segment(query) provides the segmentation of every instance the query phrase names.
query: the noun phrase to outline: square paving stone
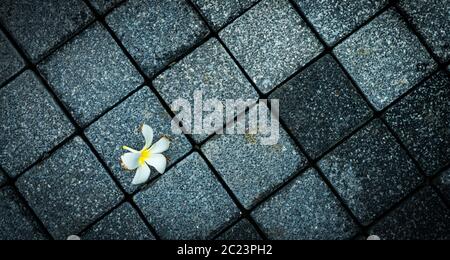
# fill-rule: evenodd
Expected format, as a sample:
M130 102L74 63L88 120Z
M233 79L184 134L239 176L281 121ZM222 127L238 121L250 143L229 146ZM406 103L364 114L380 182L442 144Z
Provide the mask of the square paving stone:
M248 12L222 31L220 35L233 54L244 68L262 92L267 93L321 53L323 47L315 36L288 1L284 0L263 0Z
M185 0L131 0L120 7L107 17L107 22L117 34L119 38L127 49L149 76L153 76L194 45L209 34L209 30L195 11Z
M255 104L258 99L258 94L217 40L211 39L177 64L162 74L153 82L157 90L161 94L165 101L173 104L175 100L182 98L189 101L192 106L192 111L194 111L194 95L196 91L202 91L203 100L217 99L217 101L225 103L226 99L235 100L240 99L245 101L252 100ZM199 143L205 140L211 133L193 135L194 139ZM245 112L242 109L238 114ZM223 124L217 127L222 128Z
M435 54L439 57L442 62L446 62L450 60L450 37L449 39L450 31L450 5L448 1L436 0L429 0L425 1L421 0L400 0L399 6L407 13L408 18L425 38L427 43L433 50Z
M127 146L141 150L145 143L144 138L139 130L142 124L146 124L152 127L154 131L154 142L164 135L170 136L172 140L169 150L164 153L169 159L169 166L191 150L192 146L184 135L173 135L171 129L171 117L164 109L157 98L152 94L148 87L144 88L115 108L87 129L86 134L89 139L126 191L132 194L138 187L131 185L135 173L123 170L120 164L120 157L127 152L121 148ZM156 170L152 169L152 177L158 176Z
M336 198L321 179L315 170L309 170L303 176L299 177L277 194L254 211L253 216L260 226L270 239L279 240L326 240L349 239L357 234L357 228L342 206Z
M281 107L280 112L281 117L305 148L310 155L314 157L318 157L336 143L370 118L372 114L370 109L362 98L358 94L355 88L336 62L332 57L327 55L272 94L270 98L280 100Z
M208 21L215 30L219 30L228 23L239 16L253 5L260 0L229 0L225 1L217 0L192 0L199 8L202 12L204 16L208 19Z
M9 187L0 188L0 240L44 240L48 239L35 220L29 211L24 205L14 190Z
M383 240L450 240L450 212L437 195L429 188L423 190L406 202L376 225L370 233L378 235Z
M13 81L0 90L0 123L2 121L0 135L0 162L4 170L11 176L15 176L36 161L43 155L61 142L75 130L70 122L65 116L51 96L31 71L26 71Z
M224 135L216 136L202 147L205 154L233 192L244 206L249 209L262 199L272 191L281 185L300 170L306 166L307 162L306 158L297 148L286 132L280 129L280 139L276 145L264 145L261 141L261 134L254 135L250 134L240 135Z
M227 225L240 214L232 200L220 184L201 157L196 152L168 172L147 190L138 194L134 199L162 239L173 240L197 240L210 239L219 230Z
M18 42L35 63L52 49L63 42L94 18L88 7L84 4L82 0L44 0L40 1L20 0L2 0L2 4L0 7L0 20L13 35Z
M418 39L408 28L406 24L399 15L394 10L389 10L364 27L345 41L335 49L335 53L376 109L382 110L418 83L432 72L437 66L432 59L430 55L422 45Z
M82 237L83 240L154 240L154 237L143 221L134 209L129 203L125 203L87 231Z
M387 121L394 129L413 156L418 160L422 167L430 176L450 162L450 80L446 72L440 72L427 81L409 96L404 99L397 105L388 111L385 117Z
M329 154L324 159L320 161L319 166L343 199L353 212L363 224L370 224L374 219L399 201L421 183L422 178L411 159L407 155L387 129L380 121L376 120L358 133L345 143Z
M4 34L0 31L0 84L7 80L25 66L24 62L17 51L12 45Z
M144 81L131 63L106 30L98 23L88 29L42 63L39 67L43 74L48 80L57 94L69 109L71 113L81 125L85 125L139 86Z
M126 0L89 0L93 7L100 13L105 13Z
M445 171L447 172L442 173L442 175L437 179L436 184L439 189L448 202L450 202L450 170Z
M261 238L255 228L248 220L245 219L240 221L235 225L224 233L219 237L218 236L217 240L228 241L252 241L261 240Z
M329 45L333 45L372 17L388 3L388 0L361 0L357 1L351 0L297 0L295 1L299 6L300 8Z
M123 196L105 170L86 144L77 137L60 149L47 160L32 169L18 179L17 187L52 235L57 239L63 240L71 235L78 234L84 228L119 203Z

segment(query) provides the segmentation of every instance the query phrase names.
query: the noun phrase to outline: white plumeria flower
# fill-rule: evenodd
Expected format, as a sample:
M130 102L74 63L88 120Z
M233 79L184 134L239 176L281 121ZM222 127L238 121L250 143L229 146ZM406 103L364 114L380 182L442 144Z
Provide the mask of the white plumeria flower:
M133 185L140 185L146 183L150 177L151 171L149 166L155 168L160 174L164 174L167 166L167 159L162 153L168 151L170 144L170 140L166 137L161 138L159 141L152 145L154 136L152 128L144 124L140 129L145 139L145 145L143 149L139 151L133 149L126 146L122 148L130 152L121 156L121 163L123 168L130 171L137 170L136 174L132 182Z

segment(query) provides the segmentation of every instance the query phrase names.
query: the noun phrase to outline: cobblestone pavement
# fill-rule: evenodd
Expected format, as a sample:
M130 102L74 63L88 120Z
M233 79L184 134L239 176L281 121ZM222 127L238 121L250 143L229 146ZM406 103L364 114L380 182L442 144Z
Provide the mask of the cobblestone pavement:
M64 239L75 234L84 239L222 239L226 240L305 239L360 239L372 235L385 239L450 239L450 66L450 0L225 0L1 0L0 10L0 239ZM158 135L169 134L173 113L169 105L179 97L191 98L196 90L203 90L207 97L220 99L280 99L281 129L279 144L272 146L259 145L248 135L175 135L168 155L171 159L168 171L162 176L153 173L150 183L142 187L131 186L133 175L120 168L121 145L141 146L142 137L136 130L143 123L150 124Z

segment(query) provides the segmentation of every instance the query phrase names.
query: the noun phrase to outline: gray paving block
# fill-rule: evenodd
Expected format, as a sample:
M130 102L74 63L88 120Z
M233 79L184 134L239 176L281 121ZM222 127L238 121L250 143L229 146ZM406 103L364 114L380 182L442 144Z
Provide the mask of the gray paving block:
M217 232L228 224L239 215L239 211L231 199L210 170L198 153L194 153L168 172L160 179L145 191L138 194L135 198L136 203L142 210L151 224L152 224L162 239L175 240L198 240L209 239Z
M421 183L422 178L412 161L396 142L395 138L391 136L386 127L378 119L370 124L332 152L319 162L319 166L343 199L353 212L363 224L370 224L374 219L399 201Z
M0 170L0 186L3 186L7 181L7 180L6 176L4 172Z
M194 95L195 91L202 91L204 101L211 99L216 99L222 103L229 99L234 100L240 99L245 100L254 100L254 104L258 99L258 94L217 40L211 39L184 59L159 76L153 83L166 102L173 104L174 101L180 98L187 100L192 104L192 111L194 111ZM197 134L193 135L194 139L199 143L205 140L211 133L206 134ZM218 128L223 128L221 124Z
M43 155L61 142L74 131L74 128L55 102L45 88L31 71L26 71L13 81L0 90L0 122L2 122L0 128L0 162L4 170L11 176L15 176L39 159Z
M253 5L260 0L230 0L226 1L216 0L192 0L199 8L202 12L204 16L208 19L208 21L215 30L219 30L230 22L234 19L238 17Z
M6 28L10 31L21 46L27 53L33 61L37 61L46 54L53 48L64 41L94 18L88 7L84 4L82 0L67 0L63 1L57 0L33 1L25 0L2 0L2 4L0 7L0 20Z
M450 5L448 1L436 0L429 0L425 1L421 0L400 0L399 6L407 13L408 18L425 38L428 45L432 48L434 53L439 57L442 62L448 62L450 59L450 18L449 14L450 12Z
M82 240L154 240L154 237L143 221L134 209L129 203L125 203L88 230L87 232L82 235Z
M19 190L42 221L54 238L63 240L72 235L77 234L103 214L118 204L123 196L105 170L86 144L77 137L56 152L47 160L33 168L18 179L17 184Z
M261 91L267 93L321 53L323 47L315 36L288 1L284 0L263 0L259 4L222 31L220 35L233 54L251 77Z
M184 0L175 0L171 1L161 0L131 0L120 7L107 17L107 22L114 30L127 49L149 76L153 76L194 45L208 35L209 31L193 8Z
M130 193L134 192L138 188L131 184L134 176L134 172L128 172L123 170L120 164L120 157L127 152L121 148L125 145L136 149L141 150L145 143L144 138L139 130L142 124L146 124L152 127L155 135L154 142L158 141L163 135L168 135L173 139L169 150L164 153L170 160L169 165L179 159L191 150L191 145L184 135L173 135L171 129L171 117L164 109L157 98L152 94L148 87L144 88L115 108L87 129L86 134L89 139L126 191ZM153 168L151 177L155 177L158 173Z
M219 237L218 236L217 240L226 241L253 241L262 240L255 228L248 220L244 219L243 219L224 233Z
M450 133L449 129L450 123L450 80L447 74L443 71L434 76L394 107L388 111L385 117L387 121L399 135L402 141L428 174L432 175L450 162Z
M357 234L357 228L356 226L335 197L325 184L320 178L315 170L309 170L302 176L295 180L276 195L266 202L253 212L253 216L260 226L270 239L281 240L326 240L349 239Z
M274 145L264 145L260 142L261 134L255 135L248 134L244 135L224 135L216 136L202 147L205 154L233 192L244 206L249 209L271 192L307 165L307 161L303 154L299 151L288 135L281 129L279 142Z
M44 240L48 239L37 223L32 215L19 198L17 193L11 187L5 187L0 190L0 240Z
M448 202L450 202L450 170L447 170L437 179L436 184L439 189Z
M388 0L362 0L358 1L350 0L296 0L295 2L298 4L300 8L329 45L332 45L350 33L372 17L388 3Z
M98 23L91 27L62 48L39 65L39 69L48 80L57 94L61 99L74 117L81 125L86 125L107 109L115 104L132 91L136 89L143 81L139 74L113 39L105 29Z
M354 34L335 49L335 53L376 109L382 110L418 83L435 69L437 65L415 35L407 28L406 24L399 15L391 9L383 14Z
M105 13L113 8L122 2L127 1L125 0L89 0L93 7L100 13Z
M450 239L450 212L436 194L430 188L426 188L410 199L393 212L386 217L373 227L372 233L377 235L383 240L446 240Z
M2 32L0 32L0 84L7 80L15 74L26 65L17 51Z
M311 156L318 157L351 132L371 117L372 113L370 109L362 98L358 94L355 88L336 62L332 57L327 55L272 94L270 98L280 100L281 107L280 112L281 117L288 126L290 130L297 138Z

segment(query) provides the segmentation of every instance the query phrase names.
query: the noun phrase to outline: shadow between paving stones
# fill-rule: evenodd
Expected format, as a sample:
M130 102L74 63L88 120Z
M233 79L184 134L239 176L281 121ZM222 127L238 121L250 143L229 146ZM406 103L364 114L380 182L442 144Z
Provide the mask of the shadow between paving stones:
M446 171L437 179L436 184L438 188L441 192L447 201L450 203L450 169Z
M244 219L240 221L230 229L217 238L217 240L226 241L253 241L262 240L258 233L254 227L248 220Z
M9 41L4 34L0 30L0 85L26 66L19 54Z
M113 8L122 2L128 1L126 0L89 0L89 1L96 10L98 12L102 14L105 13Z

